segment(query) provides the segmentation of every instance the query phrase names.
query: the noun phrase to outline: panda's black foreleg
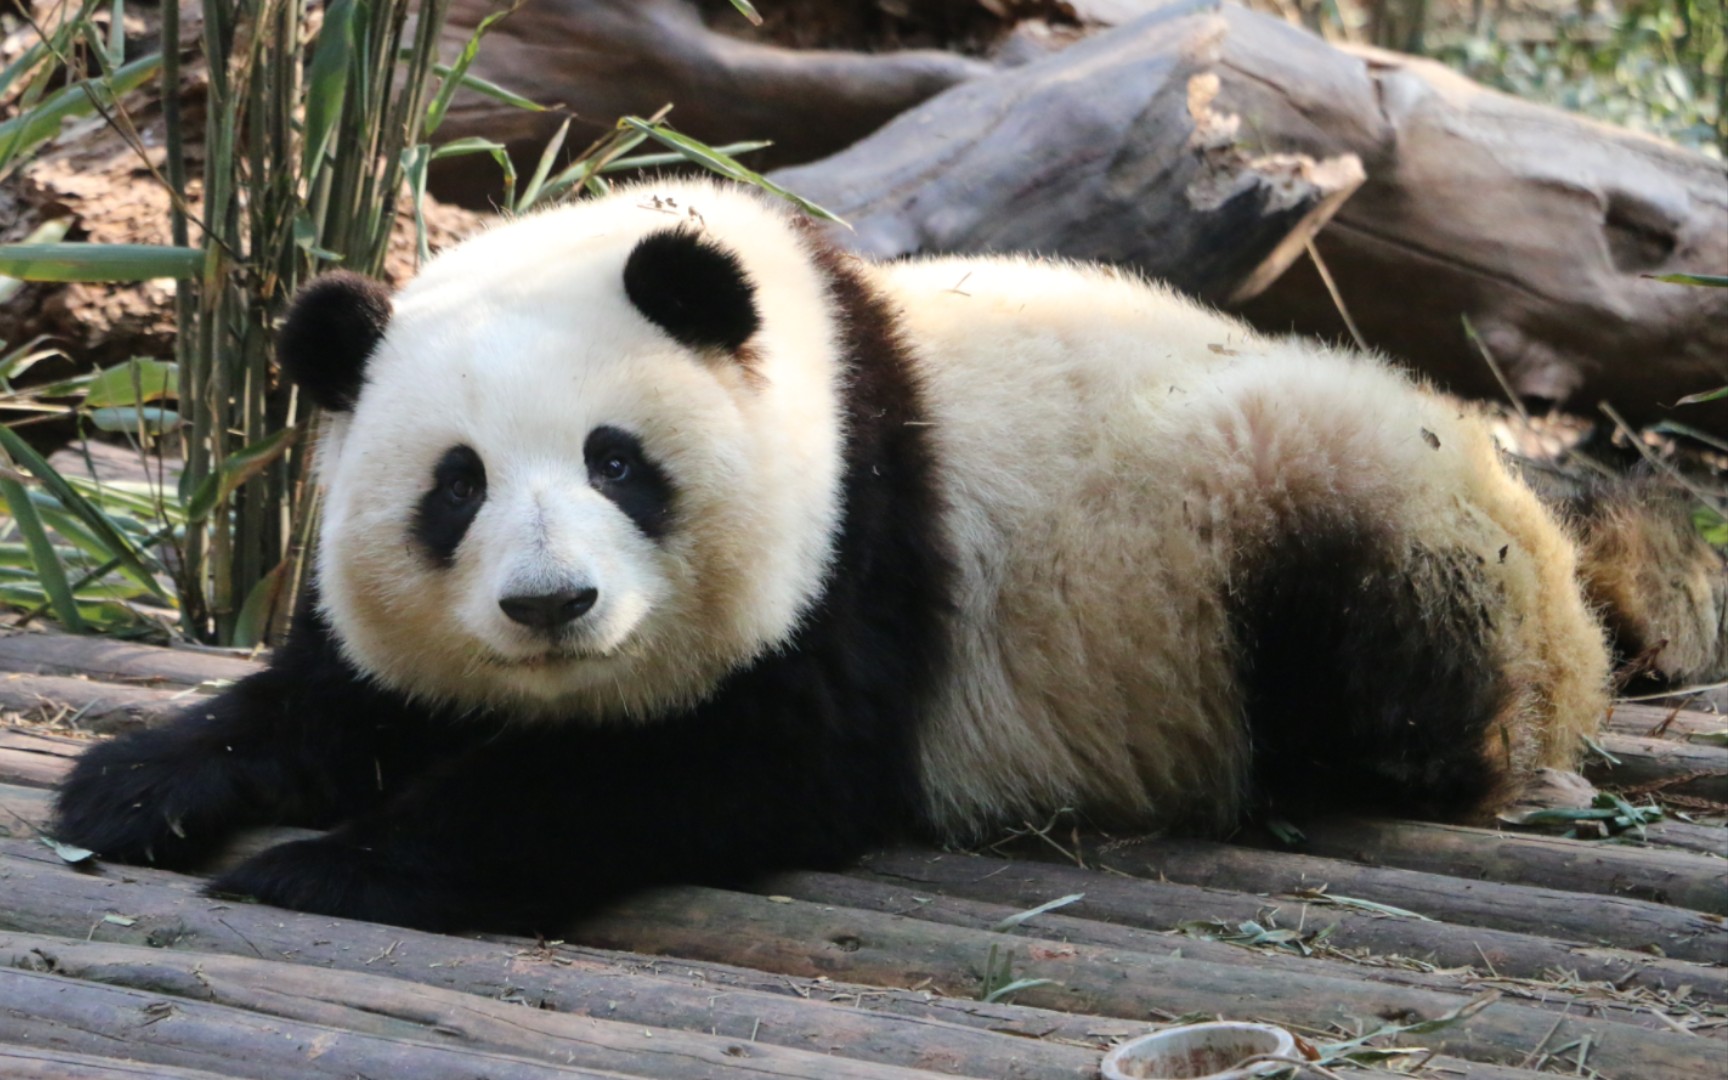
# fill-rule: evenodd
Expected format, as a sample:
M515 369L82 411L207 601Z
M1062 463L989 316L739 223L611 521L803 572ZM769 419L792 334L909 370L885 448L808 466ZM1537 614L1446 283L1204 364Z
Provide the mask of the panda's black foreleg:
M60 841L92 849L104 858L176 868L191 867L210 855L236 830L260 824L323 825L376 804L414 766L402 746L424 754L428 739L408 726L405 712L349 673L334 657L291 646L268 668L207 699L199 700L164 727L131 733L94 746L83 754L59 789L53 835Z
M571 916L633 887L666 882L733 884L770 868L837 864L882 841L904 817L905 806L891 804L895 788L869 760L834 755L831 768L816 753L773 741L665 737L665 732L542 732L507 732L439 765L379 810L318 839L272 848L216 880L212 892L250 896L282 907L436 930L478 929L554 935Z

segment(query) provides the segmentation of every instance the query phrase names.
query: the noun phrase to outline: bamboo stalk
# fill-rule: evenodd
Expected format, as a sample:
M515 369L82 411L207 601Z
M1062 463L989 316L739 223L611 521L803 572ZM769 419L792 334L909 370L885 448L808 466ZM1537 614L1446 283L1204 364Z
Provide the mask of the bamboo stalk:
M1304 824L1301 853L1504 884L1522 884L1581 893L1634 897L1717 914L1728 914L1728 860L1689 852L1625 846L1539 835L1501 833L1486 829L1436 823L1339 817ZM1715 830L1727 840L1728 830Z
M1051 980L1018 992L1018 1003L1131 1018L1199 1012L1325 1030L1373 1030L1381 1017L1436 1018L1469 1000L1461 995L1318 975L1301 975L993 933L816 904L760 898L754 905L714 889L680 888L642 892L570 928L568 936L585 944L754 966L795 975L891 985L927 984L949 996L975 996L991 949L1014 951L1013 977ZM1491 1004L1464 1024L1421 1035L1421 1045L1458 1057L1517 1067L1541 1044L1560 1046L1589 1037L1591 1066L1606 1075L1630 1077L1708 1075L1718 1062L1721 1047L1694 1036L1548 1012L1503 1000Z
M1411 959L1406 955L1346 959L1325 940L1315 937L1312 956L1272 945L1249 947L1196 935L1159 931L1102 921L1095 912L1077 911L1081 900L1027 919L1022 916L1037 904L1014 906L1007 897L994 895L978 898L918 895L904 885L855 875L802 872L777 875L757 885L762 892L840 908L853 908L976 930L994 930L1007 924L1031 938L1193 960L1260 971L1284 972L1298 978L1313 975L1467 995L1479 993L1502 973L1478 969L1484 961L1447 970L1428 970L1397 961ZM1528 1005L1554 1012L1584 1011L1617 1022L1659 1030L1672 1030L1671 1021L1653 1014L1645 1004L1615 1001L1600 994L1601 986L1553 980L1543 983L1544 997L1523 999ZM1045 899L1086 894L1081 888L1068 894L1044 892ZM1088 874L1094 883L1101 875Z
M1658 958L1654 955L1517 932L1411 918L1397 918L1339 904L1107 874L1054 863L1025 862L959 854L899 849L873 854L853 873L911 889L914 893L992 900L1026 909L1064 895L1083 893L1083 899L1061 910L1067 915L1154 930L1170 930L1186 922L1220 920L1234 925L1251 920L1275 928L1298 928L1324 936L1325 942L1339 949L1363 949L1373 954L1425 959L1443 968L1473 968L1489 975L1533 979L1554 971L1573 972L1578 979L1672 991L1688 985L1710 1000L1728 1001L1728 970Z
M12 870L6 905L0 905L0 932L35 933L170 950L194 963L213 954L290 961L318 970L385 974L408 983L596 1015L623 1022L651 1024L912 1067L929 1065L933 1051L974 1075L1030 1080L1081 1080L1094 1074L1099 1053L1110 1039L1141 1031L1146 1025L1092 1016L1068 1016L1019 1006L935 997L929 994L801 979L693 961L652 961L609 951L512 939L482 941L215 901L196 894L194 880L143 867L83 872L62 864L46 847L0 838L0 855Z
M619 1074L556 1066L497 1054L348 1032L324 1026L268 1019L244 1011L156 993L102 987L35 971L0 970L0 1041L44 1044L92 1056L113 1048L118 1037L132 1059L183 1069L219 1060L224 1074L261 1080L351 1080L355 1076L414 1076L418 1080L468 1080L481 1075L498 1080L541 1080L614 1077Z
M909 1080L930 1075L922 1071L732 1038L542 1009L400 980L381 974L330 970L255 958L166 953L146 947L89 943L61 937L11 933L0 937L0 967L48 973L75 984L60 991L68 996L113 988L161 998L177 1021L190 1003L214 1005L212 1025L226 1026L243 1017L241 1030L223 1038L237 1054L253 1055L252 1041L276 1034L257 1017L388 1040L403 1057L397 1076L414 1075L427 1051L457 1050L664 1080L697 1080L741 1075L818 1080Z
M136 1077L142 1080L226 1080L218 1074L190 1068L175 1068L110 1057L14 1045L0 1045L0 1074L15 1080L114 1080L121 1077Z
M1593 895L1584 900L1576 893L1527 885L1506 885L1409 870L1364 866L1342 860L1284 852L1272 853L1202 841L1160 840L1117 842L1087 853L1089 864L1134 876L1218 888L1277 893L1322 889L1333 895L1392 905L1457 924L1525 933L1583 943L1599 943L1683 959L1720 964L1728 957L1728 925L1718 916L1623 896Z

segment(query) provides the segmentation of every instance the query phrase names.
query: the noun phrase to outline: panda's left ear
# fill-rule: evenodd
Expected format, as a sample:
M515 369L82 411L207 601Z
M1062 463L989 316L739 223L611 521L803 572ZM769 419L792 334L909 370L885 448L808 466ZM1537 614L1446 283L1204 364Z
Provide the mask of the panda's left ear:
M338 270L323 274L302 289L296 297L277 335L277 358L285 374L321 409L340 412L352 409L359 396L369 358L385 334L393 311L390 291L384 284L349 271Z
M645 235L633 249L624 267L623 282L627 296L639 312L678 342L694 349L716 348L735 353L755 334L761 324L753 285L736 255L693 229L677 226Z

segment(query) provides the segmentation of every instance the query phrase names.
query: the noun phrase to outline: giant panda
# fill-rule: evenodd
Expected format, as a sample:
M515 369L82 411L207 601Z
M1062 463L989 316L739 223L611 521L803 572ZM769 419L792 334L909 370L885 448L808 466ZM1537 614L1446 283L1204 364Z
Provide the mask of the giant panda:
M398 293L347 272L324 276L301 293L279 334L282 370L325 414L315 467L325 489L313 584L270 666L158 728L103 743L84 755L58 794L58 837L115 859L190 867L245 825L285 821L332 831L268 850L216 878L211 888L295 909L430 928L542 931L625 889L656 882L737 883L769 868L834 866L898 836L962 843L1064 807L1103 827L1219 832L1254 811L1363 806L1465 821L1494 807L1542 766L1569 766L1605 709L1608 648L1577 583L1575 543L1501 460L1477 416L1374 359L1304 341L1271 339L1121 270L1021 258L937 258L877 266L839 252L782 206L745 189L660 181L503 224L439 256Z

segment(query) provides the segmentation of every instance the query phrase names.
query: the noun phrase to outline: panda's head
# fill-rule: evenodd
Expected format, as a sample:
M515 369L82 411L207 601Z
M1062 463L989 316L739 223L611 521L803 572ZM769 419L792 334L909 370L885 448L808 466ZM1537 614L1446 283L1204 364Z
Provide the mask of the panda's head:
M363 672L417 699L536 715L648 718L703 698L726 673L785 642L821 591L838 527L841 465L840 361L826 278L787 215L742 191L689 184L644 188L510 222L443 254L396 295L352 274L327 275L302 293L281 331L283 369L330 417L316 454L325 496L317 562L321 609L347 657Z

